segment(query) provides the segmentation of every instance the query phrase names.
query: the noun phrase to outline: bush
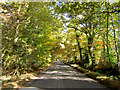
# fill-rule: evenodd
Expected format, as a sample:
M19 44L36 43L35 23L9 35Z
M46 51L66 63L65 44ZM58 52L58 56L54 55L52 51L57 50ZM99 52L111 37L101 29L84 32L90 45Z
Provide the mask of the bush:
M101 83L112 89L116 90L120 90L120 82L117 80L112 80L109 78L107 79L105 79L101 81Z
M104 85L114 90L120 90L120 81L118 80L113 80L113 78L105 76L104 76L101 74L100 73L91 71L83 68L79 66L75 67L72 65L71 66L75 68L89 77L93 79L97 80Z
M83 73L86 73L86 70L83 68L78 66L77 69L78 70Z
M87 72L89 73L85 74L91 78L96 79L97 76L100 76L100 73L96 72Z

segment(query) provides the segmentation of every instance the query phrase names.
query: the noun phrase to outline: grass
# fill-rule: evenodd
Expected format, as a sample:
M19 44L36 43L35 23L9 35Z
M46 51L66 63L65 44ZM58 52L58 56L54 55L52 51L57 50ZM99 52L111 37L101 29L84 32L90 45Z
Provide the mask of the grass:
M94 72L83 68L77 65L73 64L68 64L75 69L76 69L82 73L83 73L87 76L91 78L96 80L105 86L112 89L113 90L120 90L120 81L118 80L114 80L113 77L109 77L104 75L97 72Z

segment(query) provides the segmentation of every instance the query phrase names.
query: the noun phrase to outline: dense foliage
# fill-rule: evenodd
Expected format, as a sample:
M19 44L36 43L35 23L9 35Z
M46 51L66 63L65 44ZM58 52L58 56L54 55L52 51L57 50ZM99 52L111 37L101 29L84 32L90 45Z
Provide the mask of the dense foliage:
M20 3L16 3L13 2L9 3L2 3L2 9L1 11L3 20L2 25L2 62L3 72L4 70L3 74L7 74L5 73L12 74L17 74L24 73L35 70L39 70L38 69L51 63L54 61L53 56L53 52L54 54L53 48L56 48L57 44L57 33L60 29L61 27L61 23L56 18L51 15L48 7L46 3L41 3L37 2L31 3L32 2Z
M1 11L3 20L2 24L2 50L3 70L3 74L9 73L10 74L16 74L28 72L34 70L36 70L53 62L57 59L61 59L65 62L74 63L78 64L83 67L104 73L108 75L113 75L119 77L119 72L118 63L120 60L120 25L119 27L120 19L120 10L119 8L120 2L114 2L110 3L106 2L60 2L54 3L56 2L48 3L38 2L34 2L16 3L13 2L9 3L1 3L2 8Z

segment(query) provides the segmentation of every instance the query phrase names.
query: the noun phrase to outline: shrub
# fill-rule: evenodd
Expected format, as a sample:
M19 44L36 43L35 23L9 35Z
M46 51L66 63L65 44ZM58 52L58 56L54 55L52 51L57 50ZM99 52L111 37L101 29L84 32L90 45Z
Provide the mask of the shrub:
M97 76L100 76L100 74L96 72L88 72L86 75L94 79L96 79Z

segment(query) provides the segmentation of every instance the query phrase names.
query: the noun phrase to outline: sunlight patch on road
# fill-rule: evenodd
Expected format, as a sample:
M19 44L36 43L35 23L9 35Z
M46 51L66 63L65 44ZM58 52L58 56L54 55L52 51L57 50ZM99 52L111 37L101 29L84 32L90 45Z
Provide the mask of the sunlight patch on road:
M21 90L46 90L44 89L40 89L36 87L25 87L23 88L18 89Z
M41 79L38 77L31 77L31 79Z
M65 65L67 66L63 65L65 66L59 66L63 68L68 68L70 66Z
M79 67L78 66L77 64L71 64L71 66L75 67Z
M54 74L52 73L58 73L58 71L51 71L53 72L50 71L45 73L48 74L46 73L50 74L48 73L52 74L50 73Z
M47 74L44 75L39 77L32 77L31 79L34 79L34 80L49 80L50 79L58 80L61 79L61 80L66 80L69 79L69 80L92 81L92 82L97 82L94 80L86 77L83 77L83 76L78 76L76 77L76 75L74 76L73 75L69 75L69 74L64 74L65 75L61 74L61 75L53 75L52 77L51 75L46 75ZM62 75L63 75L63 76ZM66 75L66 76L65 76Z
M28 88L28 86L26 90L44 90L44 88L66 88L64 87L71 88L89 88L96 87L100 88L98 87L104 87L100 85L96 82L98 81L92 80L94 79L89 78L83 74L78 72L70 67L59 62L58 62L54 64L53 64L47 71L42 73L37 77L32 77L33 81L31 84L28 85L32 87L33 88ZM72 64L75 66L78 66L74 64ZM42 89L40 88L45 87ZM34 88L37 87L39 88ZM23 90L25 90L24 88Z

